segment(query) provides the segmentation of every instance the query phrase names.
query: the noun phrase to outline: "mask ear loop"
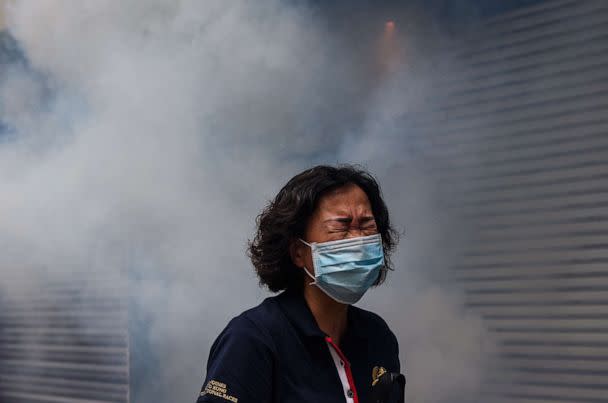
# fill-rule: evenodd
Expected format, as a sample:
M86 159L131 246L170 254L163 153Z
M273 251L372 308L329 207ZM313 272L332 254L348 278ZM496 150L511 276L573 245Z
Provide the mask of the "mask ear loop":
M312 244L309 243L300 238L297 239L306 245L312 248Z
M305 272L313 281L307 285L316 285L316 279L308 270L304 265L303 268ZM309 243L300 238L298 238L299 240L300 241L306 245L312 248L312 245Z
M315 277L311 274L305 266L303 266L303 268L305 272L309 277L313 279L314 280L307 285L316 285L316 281Z

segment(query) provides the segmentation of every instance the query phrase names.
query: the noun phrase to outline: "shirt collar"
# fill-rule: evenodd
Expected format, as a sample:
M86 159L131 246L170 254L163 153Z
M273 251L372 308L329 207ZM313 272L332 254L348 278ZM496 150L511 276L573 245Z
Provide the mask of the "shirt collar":
M320 337L325 338L326 334L320 329L302 293L297 291L288 291L281 293L278 297L278 301L280 306L293 326L297 328L301 333L308 337ZM358 316L358 308L349 305L347 312L347 324L346 337L367 338L365 324L361 323Z

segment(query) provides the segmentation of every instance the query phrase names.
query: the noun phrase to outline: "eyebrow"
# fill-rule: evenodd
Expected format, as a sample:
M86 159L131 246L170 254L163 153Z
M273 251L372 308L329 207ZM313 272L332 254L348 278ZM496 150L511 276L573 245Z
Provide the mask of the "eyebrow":
M348 216L346 217L334 217L327 219L323 221L324 223L329 222L333 222L348 223L352 221L352 217ZM363 216L365 217L361 217L360 221L365 222L373 221L376 219L372 216Z

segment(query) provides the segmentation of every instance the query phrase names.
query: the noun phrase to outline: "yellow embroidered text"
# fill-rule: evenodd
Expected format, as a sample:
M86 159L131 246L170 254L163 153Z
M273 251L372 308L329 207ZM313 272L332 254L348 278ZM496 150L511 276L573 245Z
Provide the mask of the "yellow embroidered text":
M236 403L238 402L238 398L235 397L228 394L227 385L224 383L219 382L214 380L210 380L205 387L205 389L201 392L201 396L207 394L219 397L231 402Z

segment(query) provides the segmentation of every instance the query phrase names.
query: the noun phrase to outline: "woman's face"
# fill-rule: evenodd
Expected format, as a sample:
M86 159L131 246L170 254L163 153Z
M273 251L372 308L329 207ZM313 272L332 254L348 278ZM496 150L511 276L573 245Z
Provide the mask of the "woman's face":
M372 235L379 233L376 224L368 197L362 189L353 183L329 192L320 198L316 209L308 221L304 236L304 240L310 243L314 242L318 243L356 237ZM310 248L301 242L298 242L292 246L292 260L297 267L306 267L309 271L313 271L312 257Z

